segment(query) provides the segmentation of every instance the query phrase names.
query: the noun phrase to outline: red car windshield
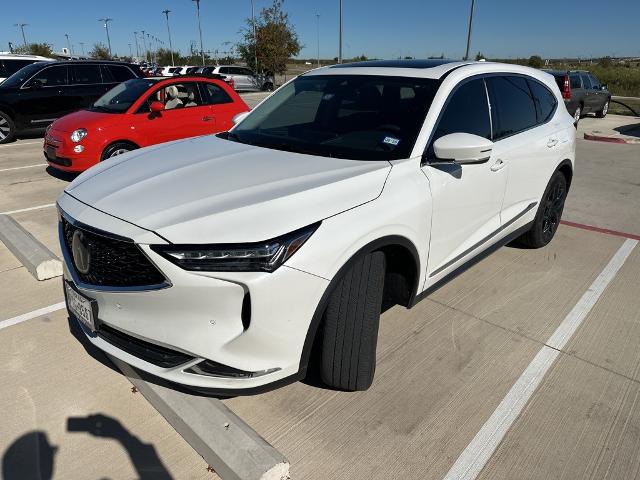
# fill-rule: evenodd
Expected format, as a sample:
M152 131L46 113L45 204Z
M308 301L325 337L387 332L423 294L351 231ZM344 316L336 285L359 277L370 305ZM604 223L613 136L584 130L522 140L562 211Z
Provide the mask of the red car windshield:
M93 104L90 108L92 110L109 113L124 113L145 93L154 85L159 81L152 79L132 79L118 85L110 90L97 100Z

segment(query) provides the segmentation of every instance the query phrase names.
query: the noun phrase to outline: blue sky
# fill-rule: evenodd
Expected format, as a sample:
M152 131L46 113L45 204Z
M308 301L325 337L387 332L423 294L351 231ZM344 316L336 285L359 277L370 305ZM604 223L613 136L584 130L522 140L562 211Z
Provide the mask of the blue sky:
M490 56L510 58L539 54L545 57L572 56L640 56L640 0L477 0L472 49L474 53L479 50ZM190 42L198 39L194 1L188 0L124 0L96 1L65 0L56 2L49 0L12 1L3 0L0 21L0 50L7 50L9 41L21 43L21 34L15 23L29 23L25 30L28 42L51 42L57 51L67 44L64 34L68 33L76 51L81 51L80 42L84 42L86 51L97 41L107 42L105 32L98 18L111 17L110 31L113 51L128 55L130 42L135 55L134 31L145 30L168 43L165 19L162 10L169 7L174 48L187 52ZM443 54L450 58L460 58L464 53L470 0L344 0L344 57L364 54L370 57L389 58L408 55L418 57ZM338 0L285 0L285 7L304 47L299 57L316 57L316 14L320 14L320 53L323 58L337 57L338 41ZM236 43L244 21L250 14L250 0L200 0L205 50L228 51L227 42ZM269 4L270 0L256 0L256 11Z

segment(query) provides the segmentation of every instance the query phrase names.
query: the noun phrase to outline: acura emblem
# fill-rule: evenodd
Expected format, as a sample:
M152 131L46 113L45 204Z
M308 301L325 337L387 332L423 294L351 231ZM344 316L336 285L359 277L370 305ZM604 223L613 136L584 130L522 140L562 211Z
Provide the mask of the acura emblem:
M84 234L78 230L76 230L73 235L72 242L72 254L75 266L78 271L83 274L87 274L89 272L91 263L91 257L90 252L85 242Z

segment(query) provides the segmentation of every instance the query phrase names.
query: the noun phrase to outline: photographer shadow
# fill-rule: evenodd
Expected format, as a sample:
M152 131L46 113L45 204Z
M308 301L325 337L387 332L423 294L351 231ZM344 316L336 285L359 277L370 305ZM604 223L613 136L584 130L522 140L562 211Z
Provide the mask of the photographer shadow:
M53 478L54 464L54 459L57 447L50 444L46 433L42 431L31 431L21 436L17 439L8 447L3 456L0 477L4 480L49 480Z

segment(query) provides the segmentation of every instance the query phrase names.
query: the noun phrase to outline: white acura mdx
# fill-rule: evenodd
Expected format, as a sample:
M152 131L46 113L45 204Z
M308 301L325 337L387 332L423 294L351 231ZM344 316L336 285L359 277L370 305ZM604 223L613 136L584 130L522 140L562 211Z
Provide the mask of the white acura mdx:
M65 261L64 288L69 311L94 346L144 371L178 384L220 393L251 393L302 378L313 365L330 387L348 390L366 390L373 382L380 312L397 303L410 309L420 299L499 246L515 240L531 248L544 247L556 233L573 173L576 133L553 76L534 69L495 62L367 61L315 69L285 84L226 133L183 140L138 150L100 164L75 179L58 199L60 240Z

